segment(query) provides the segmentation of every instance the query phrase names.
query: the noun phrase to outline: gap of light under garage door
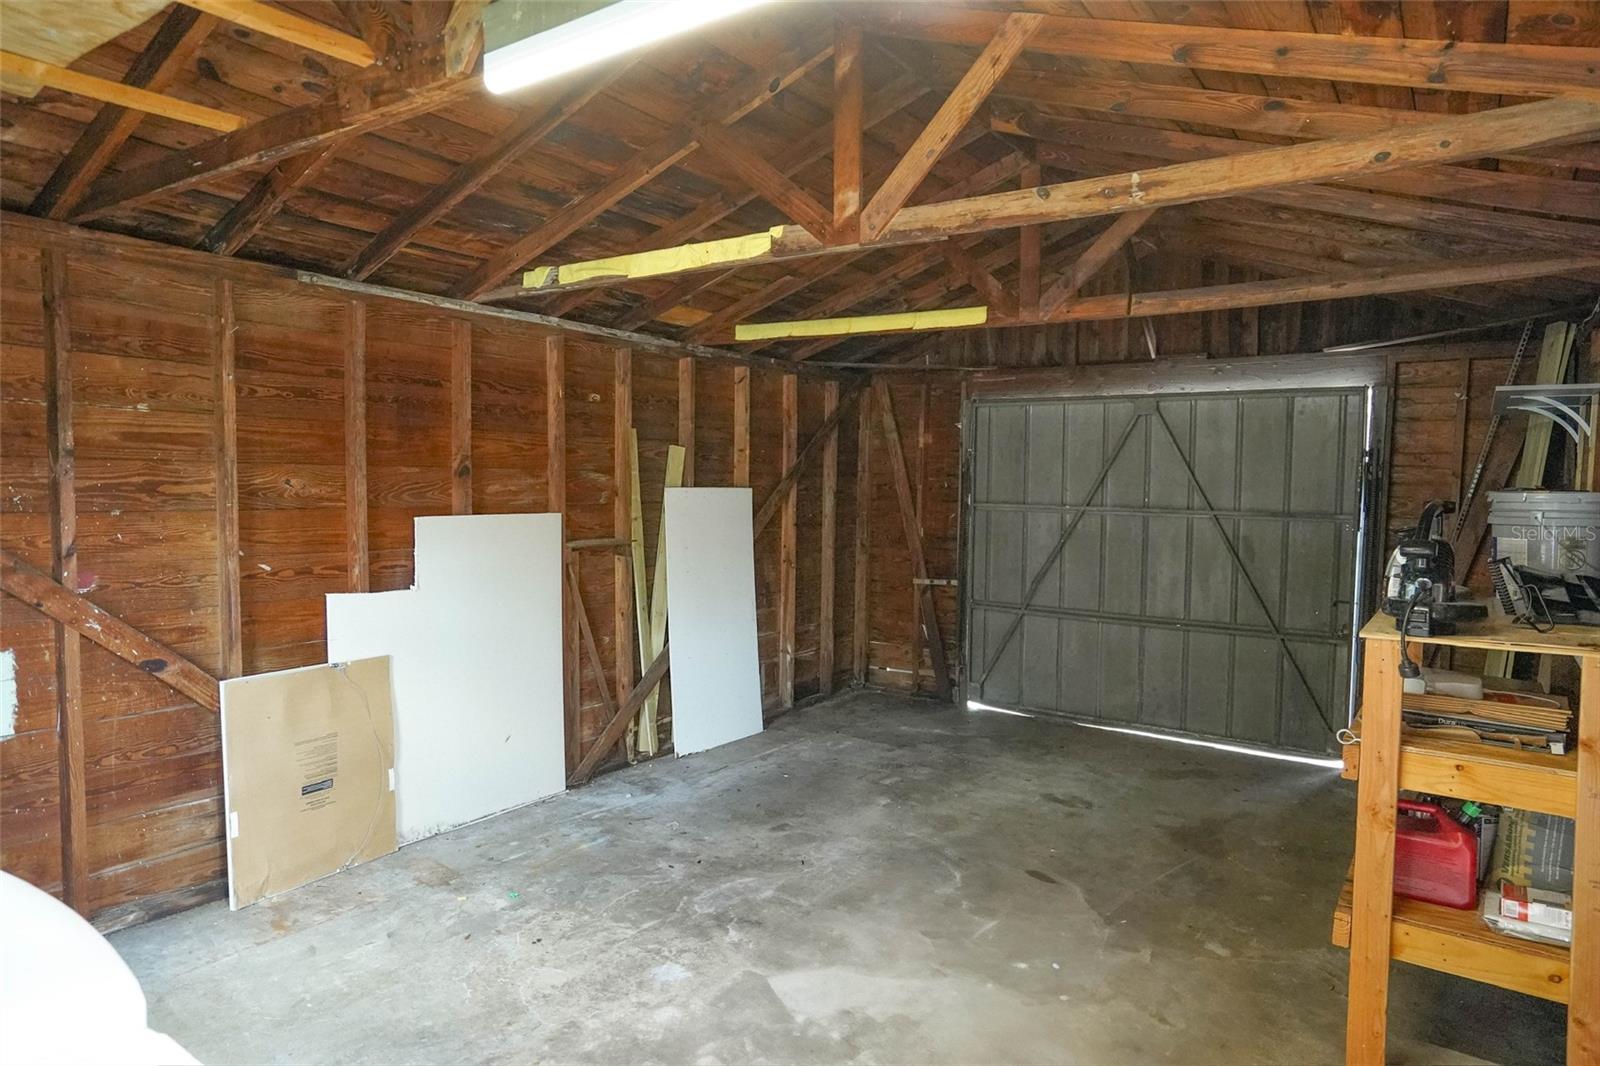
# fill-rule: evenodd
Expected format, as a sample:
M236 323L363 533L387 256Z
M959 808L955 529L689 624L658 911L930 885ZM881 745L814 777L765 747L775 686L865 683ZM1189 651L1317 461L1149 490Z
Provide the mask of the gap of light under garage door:
M1328 769L1343 770L1343 761L1337 758L1327 758L1272 751L1192 737L1187 737L1126 727L1072 720L1072 724L1082 727L1178 744L1208 748L1243 755ZM1031 718L1040 717L1029 713L968 700L966 705L968 710Z

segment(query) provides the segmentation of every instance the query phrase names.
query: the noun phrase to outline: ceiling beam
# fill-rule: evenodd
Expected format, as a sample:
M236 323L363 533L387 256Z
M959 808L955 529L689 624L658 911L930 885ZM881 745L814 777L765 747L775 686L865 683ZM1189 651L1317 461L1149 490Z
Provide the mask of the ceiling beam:
M1294 77L1524 96L1566 95L1600 100L1600 68L1593 48L1451 41L1244 29L1047 15L1027 47L1045 53L1151 65L1227 71L1271 77ZM864 8L861 17L868 31L919 40L976 47L987 43L1007 17L1004 11L972 9L927 2Z
M829 241L832 225L832 213L815 199L812 195L759 155L747 148L725 127L714 122L703 125L696 135L702 151L708 152L728 167L763 198L820 240Z
M1347 185L1401 195L1424 195L1487 207L1540 212L1600 221L1600 196L1585 183L1533 174L1485 170L1471 166L1417 166L1400 173L1373 173L1351 178ZM1260 150L1260 145L1245 141L1123 123L1053 117L1034 112L1020 112L990 121L995 131L1024 135L1056 146L1051 157L1070 160L1076 151L1104 157L1106 153L1133 153L1166 162L1181 162Z
M938 249L960 277L976 291L993 313L999 316L1014 317L1019 313L1018 302L1001 284L990 271L979 262L971 253L954 241L945 240L937 243Z
M52 219L61 219L74 207L142 121L145 112L112 104L102 106L43 185L29 207L29 213ZM181 71L185 70L218 20L188 7L177 5L169 12L147 46L134 61L123 78L123 84L157 93L164 90Z
M365 40L258 0L181 0L185 5L261 34L288 42L318 53L362 67L370 66L376 62L376 54Z
M873 252L869 250L858 255L821 258L814 262L805 264L705 318L689 331L687 337L691 342L725 329L735 322L799 291L813 283L848 268ZM983 191L1015 176L1026 161L1020 153L1012 152L962 179L945 186L929 199L935 201L955 199Z
M233 255L248 242L262 226L274 216L294 193L314 177L331 158L338 147L338 142L327 142L298 155L280 161L203 236L196 246L200 250L225 255Z
M832 42L822 45L808 44L781 54L765 67L748 72L729 89L691 111L677 127L631 157L599 187L556 211L539 227L508 245L451 287L452 297L475 300L503 281L519 267L550 248L692 153L699 145L696 133L708 123L730 124L751 113L829 57Z
M972 118L993 87L1005 73L1042 22L1043 15L1014 13L1004 18L977 58L863 209L860 218L860 240L870 241L882 235L892 218L909 199L950 144Z
M863 38L859 24L852 20L838 22L833 56L834 74L832 128L833 135L832 230L836 241L851 242L860 240L860 212L862 203L864 71Z
M906 315L878 316L891 320L879 328L861 318L836 320L840 325L832 335L816 320L746 324L748 339L902 333L929 329L996 328L1173 315L1397 293L1419 292L1465 285L1496 284L1507 280L1600 270L1600 256L1571 256L1536 260L1499 260L1487 263L1410 265L1403 268L1368 271L1357 277L1296 277L1178 290L1085 297L1051 313L1024 318L989 315L986 321L942 322L935 312L911 312L933 325L905 322ZM747 339L737 327L732 342Z
M79 223L202 185L223 176L288 157L328 141L357 135L433 110L477 90L482 83L476 78L442 75L443 57L438 47L414 54L404 66L392 71L381 68L360 72L334 86L323 99L279 113L231 133L182 150L170 152L146 165L102 178L69 216Z
M869 244L826 245L797 227L777 227L765 233L672 250L569 265L541 267L527 272L522 289L504 290L505 296L588 287L620 278L652 277L929 241L959 234L1068 220L1216 198L1490 155L1501 147L1528 145L1600 131L1600 102L1554 99L1471 114L1450 116L1424 126L1363 137L1342 138L1267 149L958 200L902 208L880 239Z
M992 93L991 123L1004 123L1021 112L1040 110L1112 114L1120 118L1170 123L1190 123L1269 136L1303 139L1356 136L1436 121L1438 112L1218 90L1153 81L1135 82L1088 77L1058 71L1013 68ZM1600 168L1600 144L1588 143L1523 148L1502 153L1500 157L1556 166ZM937 62L921 66L934 85L954 83L960 72Z
M1042 228L1037 225L1019 227L1017 248L1018 274L1017 290L1019 310L1025 313L1037 312L1041 296L1040 268L1042 247L1041 242ZM1024 168L1020 181L1021 189L1035 188L1043 183L1042 170L1036 161Z
M758 197L753 193L737 196L722 193L707 199L687 215L657 230L642 242L646 249L669 247L701 234ZM863 128L871 128L924 95L929 91L909 76L900 76L870 97L864 110ZM824 127L814 129L778 161L778 169L790 177L826 156L829 150L831 130ZM561 317L569 314L595 295L594 291L579 290L568 294L549 309ZM692 286L689 291L696 291L703 286ZM655 319L654 315L635 324Z
M407 210L403 211L337 271L345 276L358 280L365 279L406 246L419 234L480 188L523 153L558 128L615 81L628 65L613 65L603 77L586 76L549 101L545 107L526 111L495 137L472 160L460 165L449 179L433 188Z
M36 82L53 89L187 124L225 132L239 129L247 121L238 115L128 84L98 77L12 53L0 51L0 74Z
M1157 213L1155 208L1124 213L1116 218L1108 228L1100 234L1064 275L1060 277L1038 300L1038 314L1046 317L1075 296L1081 287L1126 245L1127 241Z

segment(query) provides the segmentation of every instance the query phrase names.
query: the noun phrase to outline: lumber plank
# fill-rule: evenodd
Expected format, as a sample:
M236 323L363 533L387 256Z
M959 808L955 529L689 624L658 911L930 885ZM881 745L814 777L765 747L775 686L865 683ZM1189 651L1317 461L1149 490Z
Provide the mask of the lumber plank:
M1279 76L1523 96L1563 95L1600 100L1600 71L1589 48L1257 30L1077 17L1047 16L1028 44L1032 51L1121 62ZM977 46L989 41L1004 20L1005 12L957 8L938 3L917 3L863 12L867 31L926 41Z
M653 649L666 646L667 619L666 520L664 492L662 510L657 529L657 539L649 603L649 647ZM659 751L657 720L659 705L659 691L648 696L640 713L638 734L639 740L638 749L643 754L653 756ZM679 445L668 445L664 482L664 490L681 487L683 482L685 450Z
M101 107L30 203L29 213L51 219L64 219L118 152L145 116L143 111L110 104ZM185 70L218 20L181 4L173 7L152 39L124 75L123 84L159 93Z
M586 782L598 766L615 748L618 742L622 740L635 716L647 698L656 688L669 669L669 648L664 646L633 688L578 766L568 778L568 787L576 787Z
M888 384L878 379L872 386L874 401L880 415L880 427L895 489L913 572L910 578L923 582L914 589L919 600L921 634L930 656L936 690L941 701L949 701L952 696L952 687L931 586L925 583L931 577L927 567L923 537Z
M158 116L178 122L223 132L236 131L245 124L245 119L236 114L134 86L124 82L112 81L6 51L0 51L0 75L35 82L54 89L124 108Z
M644 536L640 465L637 429L631 426L628 431L629 507L629 556L631 561L632 597L638 656L638 666L641 672L647 667L652 657L650 617L651 612ZM637 722L629 732L629 753L632 758L638 738ZM640 748L646 755L648 750Z
M851 244L860 240L860 213L862 204L864 73L861 28L855 21L840 18L835 29L832 131L833 135L832 169L832 240Z
M46 455L49 468L50 578L71 589L78 587L76 474L73 381L73 354L68 306L67 260L64 252L48 249L40 255L40 287L44 330ZM58 786L63 901L83 915L90 909L88 856L89 852L81 638L67 622L57 617L54 632Z
M793 707L795 678L797 543L797 476L784 478L787 483L780 493L781 513L778 560L778 693L780 707ZM799 403L797 377L791 374L783 377L781 385L781 432L780 463L786 471L797 467Z
M370 567L369 563L366 390L366 303L351 299L346 306L346 327L343 387L345 552L347 592L367 592L370 588Z
M1363 725L1355 834L1346 1039L1346 1062L1352 1066L1381 1066L1385 1059L1386 1022L1393 913L1393 882L1401 723L1401 683L1398 675L1399 643L1369 640L1365 645L1362 709Z
M215 476L217 539L219 678L233 678L244 674L241 595L238 447L238 394L236 375L235 310L232 280L224 278L215 283L213 318L214 339L213 364Z
M545 437L546 458L545 475L545 511L562 515L564 539L569 523L567 516L567 441L564 337L558 333L543 338L544 355ZM564 647L563 653L564 699L564 734L566 742L566 765L570 770L581 758L581 725L582 689L580 636L575 618L578 607L573 589L565 588L562 600ZM563 551L564 569L569 576L574 564L569 543Z
M696 374L695 359L684 356L677 361L677 405L678 443L684 449L683 482L684 486L693 486L695 482L696 434L697 419Z
M632 381L632 353L628 348L618 347L613 350L612 485L613 536L624 541L631 541L631 515L628 486L633 475L630 448L633 419ZM631 579L631 561L627 553L619 552L613 556L613 665L618 693L631 690L635 676L633 602Z
M0 589L168 685L182 695L209 710L220 711L218 680L168 647L150 637L5 550L0 550Z
M185 5L251 30L360 67L372 66L378 58L365 40L295 14L281 7L254 0L183 0Z
M883 234L890 221L908 200L955 137L967 124L1043 22L1043 15L1017 12L1005 16L967 73L950 93L890 174L861 211L860 226L862 239L870 241Z

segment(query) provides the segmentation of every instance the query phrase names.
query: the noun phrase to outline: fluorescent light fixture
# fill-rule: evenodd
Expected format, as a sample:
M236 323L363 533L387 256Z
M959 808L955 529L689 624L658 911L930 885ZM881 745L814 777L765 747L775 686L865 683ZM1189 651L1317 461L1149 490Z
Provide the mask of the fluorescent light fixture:
M770 0L617 0L598 9L500 45L490 38L484 58L484 83L489 92L503 95L696 29L763 4ZM519 0L500 0L486 11L486 32L497 8L509 9L499 21L520 22ZM521 10L534 12L542 5L534 2Z

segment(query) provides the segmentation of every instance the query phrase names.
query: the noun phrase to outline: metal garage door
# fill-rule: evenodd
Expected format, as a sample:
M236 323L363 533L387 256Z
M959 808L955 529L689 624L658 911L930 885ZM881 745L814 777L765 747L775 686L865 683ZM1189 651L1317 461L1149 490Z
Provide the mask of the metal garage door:
M1104 720L1301 751L1331 751L1333 729L1345 725L1365 436L1366 390L1262 392L1117 399L983 400L974 404L969 441L972 479L967 590L968 698L992 705Z

